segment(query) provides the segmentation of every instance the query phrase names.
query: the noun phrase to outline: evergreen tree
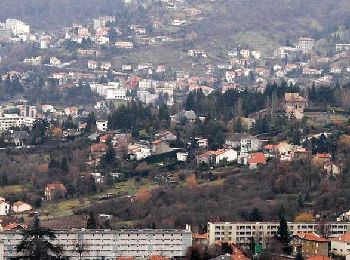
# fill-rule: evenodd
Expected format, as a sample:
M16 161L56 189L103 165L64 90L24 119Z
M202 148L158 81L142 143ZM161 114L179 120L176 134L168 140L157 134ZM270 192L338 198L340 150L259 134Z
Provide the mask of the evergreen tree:
M277 234L277 238L281 243L283 252L287 254L291 254L292 252L292 248L291 243L292 237L290 232L288 226L287 222L284 216L285 215L281 213L280 216L280 225L278 228Z
M17 252L23 254L18 259L25 259L36 260L49 259L50 255L54 255L59 256L62 252L61 246L52 244L52 241L56 239L56 235L52 230L41 227L40 222L38 215L36 215L34 219L33 225L28 229L22 232L22 239L16 248Z
M262 221L263 219L262 215L259 209L255 207L250 214L249 219L250 221L254 221L254 222L258 221Z
M90 212L89 215L89 217L87 221L86 228L89 229L97 229L97 222L96 217L94 213L95 212Z
M62 160L60 167L62 170L62 171L67 173L68 171L69 173L69 168L68 161L66 157L65 156Z

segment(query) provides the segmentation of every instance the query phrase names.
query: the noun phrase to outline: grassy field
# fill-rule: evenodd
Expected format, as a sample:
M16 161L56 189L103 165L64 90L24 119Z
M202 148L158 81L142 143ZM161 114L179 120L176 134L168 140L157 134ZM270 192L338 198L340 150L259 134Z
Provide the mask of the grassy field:
M11 194L15 194L23 192L27 190L27 187L24 185L12 185L10 186L1 187L0 190L0 196L3 196Z

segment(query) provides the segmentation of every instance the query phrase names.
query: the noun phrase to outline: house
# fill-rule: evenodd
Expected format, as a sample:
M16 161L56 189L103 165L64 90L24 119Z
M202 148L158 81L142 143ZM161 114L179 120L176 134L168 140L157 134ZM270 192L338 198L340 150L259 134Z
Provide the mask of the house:
M98 65L96 61L92 60L89 60L87 65L88 69L95 70L96 70Z
M204 148L208 147L208 139L204 138L195 138L197 146L200 148Z
M337 256L345 256L347 260L348 260L350 253L350 236L349 232L338 237L333 238L331 239L330 250L331 254L333 254Z
M108 121L106 120L96 120L96 126L98 131L100 131L104 132L108 130Z
M249 166L250 169L256 169L259 165L263 165L266 164L266 159L264 153L260 152L256 153L252 153L248 155L247 162Z
M192 236L192 241L193 245L208 245L209 243L208 237L208 233L202 234L193 233Z
M159 154L166 153L170 151L170 147L168 143L167 142L163 140L158 139L152 142L152 154Z
M111 62L101 62L100 67L101 70L109 71L107 70L111 69L112 65Z
M30 138L30 135L25 131L16 131L10 130L10 133L5 135L4 138L4 142L7 143L13 144L16 146L22 146L26 144Z
M292 161L293 156L294 146L286 142L281 142L275 146L275 151L276 151L278 156L281 162L282 161Z
M251 135L243 133L234 133L227 137L225 142L225 146L230 148L237 149L239 148L241 153L248 153L256 151L261 150L264 142L266 141L262 140L261 140Z
M154 135L159 139L161 139L167 141L175 141L177 140L177 136L171 132L169 131L166 131L162 132L158 134Z
M45 200L55 200L62 199L66 197L67 190L63 184L64 183L56 182L55 183L47 184L46 188L45 189Z
M0 198L0 216L4 216L9 214L10 210L10 204L6 202L4 198Z
M308 100L301 96L300 95L299 93L285 93L285 97L284 99L285 103L285 107L303 108L303 109L307 106L308 102Z
M178 152L177 154L176 152L177 160L177 161L184 162L186 162L187 161L188 153L184 152Z
M32 206L22 201L19 201L15 202L12 206L12 208L13 212L18 213L27 212L25 211L30 211L32 210Z
M314 49L315 47L315 40L311 38L308 38L300 37L296 45L296 48L301 50L303 53L307 53Z
M98 173L90 173L90 174L94 179L96 184L97 183L103 183L104 181L104 176L101 175L103 174L96 172Z
M210 158L211 160L210 154L209 152L205 152L196 156L197 163L198 165L201 164L205 163L205 164L209 165L210 163Z
M241 49L240 52L240 56L241 54L242 58L247 59L249 58L251 53L249 49Z
M112 138L110 134L104 134L106 135L102 135L100 138L100 142L103 143L108 143Z
M238 152L232 149L221 149L219 150L214 152L213 155L215 155L215 163L218 164L223 161L230 162L236 161L238 156Z
M253 136L246 136L241 139L240 152L243 153L248 153L261 150L264 142L266 141L262 140L261 140Z
M183 111L181 111L174 115L170 116L172 124L173 123L174 123L178 124L184 121L185 122L189 122L194 123L197 118L197 117L194 111L190 110L190 111L181 110Z
M313 257L321 255L328 256L329 246L329 241L325 238L313 232L311 233L299 233L296 235L294 235L292 243L293 247L295 253L299 252L305 257Z
M91 153L105 153L107 151L108 147L105 143L99 143L91 145L90 149Z

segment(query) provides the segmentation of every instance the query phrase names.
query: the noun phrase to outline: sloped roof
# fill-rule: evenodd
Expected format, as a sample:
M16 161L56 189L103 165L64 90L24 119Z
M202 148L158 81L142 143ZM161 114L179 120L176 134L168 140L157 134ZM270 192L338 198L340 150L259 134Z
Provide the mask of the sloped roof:
M251 164L266 164L266 159L264 154L260 152L256 153L253 153L249 155L248 159L248 163Z
M311 241L320 242L327 242L329 241L325 238L313 232L311 233L298 233L297 236L302 239Z
M65 190L66 192L66 189L64 185L63 184L63 183L56 182L56 183L47 184L46 188L50 190Z

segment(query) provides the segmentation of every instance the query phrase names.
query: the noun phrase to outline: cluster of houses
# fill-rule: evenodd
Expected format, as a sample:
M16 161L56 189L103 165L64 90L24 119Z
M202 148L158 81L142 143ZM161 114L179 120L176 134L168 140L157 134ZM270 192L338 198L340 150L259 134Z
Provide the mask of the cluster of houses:
M22 201L17 201L14 203L12 205L3 198L1 196L0 201L0 216L4 216L8 215L12 213L16 214L20 214L26 212L28 212L32 210L32 206L29 204Z

